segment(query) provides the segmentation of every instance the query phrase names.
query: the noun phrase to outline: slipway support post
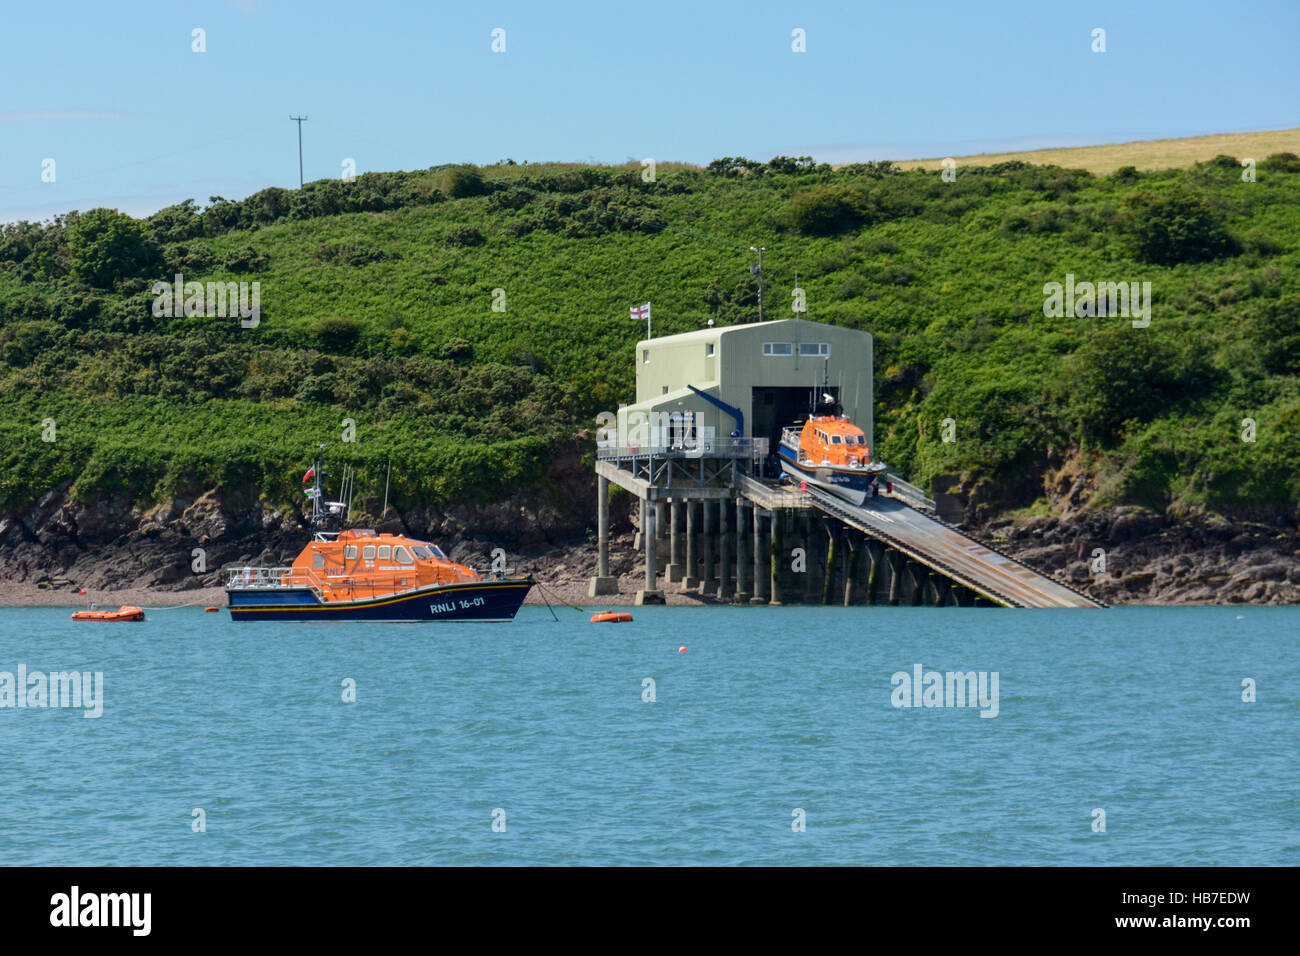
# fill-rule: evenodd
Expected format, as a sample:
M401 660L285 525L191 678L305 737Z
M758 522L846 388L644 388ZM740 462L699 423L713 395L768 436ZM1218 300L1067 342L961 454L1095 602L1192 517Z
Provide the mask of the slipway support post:
M731 549L732 543L729 528L730 503L724 499L718 503L718 517L719 523L718 536L719 568L719 588L718 595L720 599L729 600L734 595L736 588L732 577L731 558Z
M821 602L823 606L831 604L837 555L836 541L837 537L830 521L824 523L827 537L826 548L826 555Z
M716 567L714 558L715 550L715 502L707 500L701 503L703 515L702 553L703 563L699 593L703 596L717 595L718 582L715 576Z
M736 502L736 585L734 600L737 604L749 603L751 595L748 578L751 568L748 546L750 538L750 516L752 509L747 506L744 499L737 497Z
M775 509L771 514L771 529L769 537L769 559L768 564L770 576L769 599L769 605L782 605L782 590L780 578L784 555L783 536L783 522L784 512Z
M770 560L763 536L763 516L761 511L756 505L753 509L754 514L753 527L752 569L753 573L753 594L751 604L768 604L767 592Z
M682 537L683 525L682 514L683 502L679 499L674 499L669 502L670 526L670 562L666 570L666 581L673 583L679 583L684 578L684 569L682 561Z
M682 585L683 590L690 590L699 586L699 552L698 548L699 528L697 517L697 502L687 499L684 504L686 511L686 556L685 569Z
M597 484L598 510L598 554L597 575L590 580L588 595L594 597L618 593L618 581L609 574L609 480L602 476L598 476Z
M646 563L645 588L637 593L635 600L636 605L665 604L664 593L656 588L656 559L657 543L654 531L656 509L652 506L647 507L646 499L642 499L642 511L644 524L642 528Z
M843 606L850 607L857 603L857 582L858 570L861 548L846 529L843 536L844 556L843 599Z

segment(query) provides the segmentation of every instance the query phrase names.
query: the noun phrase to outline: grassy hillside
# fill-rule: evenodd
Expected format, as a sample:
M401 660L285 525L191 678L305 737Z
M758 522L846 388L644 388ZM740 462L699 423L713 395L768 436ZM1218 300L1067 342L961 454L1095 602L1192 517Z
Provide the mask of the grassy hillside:
M650 183L636 166L509 165L378 174L169 208L142 222L104 210L5 228L0 239L0 509L14 512L65 480L82 499L113 489L145 501L234 481L281 502L300 496L298 477L319 442L331 443L330 458L359 465L373 486L389 457L401 496L435 502L488 497L543 479L549 455L597 414L633 397L632 345L644 329L628 319L627 306L652 300L656 335L751 319L757 309L750 245L765 245L767 315L788 315L796 271L812 318L875 333L879 454L920 481L948 471L997 483L1008 506L1033 502L1047 470L1070 460L1098 474L1098 502L1228 510L1293 509L1300 500L1300 247L1300 160L1286 153L1260 162L1257 182L1242 183L1239 162L1227 156L1187 169L1097 177L1085 171L1013 163L960 169L956 181L876 163L832 169L802 161L717 160L705 170L661 165ZM260 282L261 324L242 329L238 318L154 316L152 285L179 272L188 280ZM1124 318L1044 316L1044 283L1077 280L1152 283L1151 326L1137 330ZM355 421L356 443L340 443L343 419ZM943 419L955 419L957 442L941 441ZM1243 418L1256 420L1256 441L1240 440Z
M1271 131L1211 135L1173 139L1138 141L1090 146L1034 150L1014 153L980 154L954 158L961 165L985 166L1011 161L1084 169L1098 176L1109 175L1127 165L1143 171L1187 167L1199 162L1208 162L1221 155L1261 160L1267 156L1283 152L1300 153L1300 129ZM903 169L941 169L944 157L902 161L896 165Z

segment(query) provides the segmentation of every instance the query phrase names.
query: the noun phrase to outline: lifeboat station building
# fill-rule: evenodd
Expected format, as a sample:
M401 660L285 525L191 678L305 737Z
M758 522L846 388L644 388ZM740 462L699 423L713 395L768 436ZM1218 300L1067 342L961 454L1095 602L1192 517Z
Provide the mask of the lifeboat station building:
M609 485L611 481L640 498L640 530L635 548L646 551L646 584L636 597L637 603L663 603L659 579L727 601L780 604L779 586L769 583L769 550L782 539L777 512L804 506L796 495L771 482L780 473L771 460L784 428L804 419L824 392L841 402L845 414L873 440L873 339L869 333L798 318L713 328L640 341L635 346L636 401L619 408L616 422L606 420L597 437L598 553L597 576L591 580L591 596L617 593L617 580L608 573Z
M775 452L782 428L804 419L821 392L829 392L842 404L845 414L864 431L873 450L873 339L869 333L800 319L789 319L706 329L641 341L636 344L636 402L619 409L618 435L623 442L669 448L704 443L706 454L712 439L766 439L770 452Z
M602 417L596 447L598 559L590 595L617 594L619 579L609 575L609 498L611 482L638 497L640 522L635 549L645 553L645 582L634 598L637 604L665 603L661 580L715 601L756 604L931 604L936 606L1097 607L1101 604L1067 583L1044 576L938 518L938 503L893 471L885 470L885 488L859 506L796 482L781 482L771 462L784 428L804 419L825 392L841 404L845 415L865 432L873 457L878 459L873 422L873 339L869 333L805 320L793 319L711 328L636 343L636 401Z

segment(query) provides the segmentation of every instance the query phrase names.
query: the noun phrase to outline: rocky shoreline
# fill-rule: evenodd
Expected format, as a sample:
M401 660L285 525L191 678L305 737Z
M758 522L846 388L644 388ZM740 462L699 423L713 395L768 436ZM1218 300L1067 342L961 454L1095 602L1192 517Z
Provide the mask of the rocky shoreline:
M270 507L260 500L208 493L192 500L177 499L143 512L123 501L98 502L95 508L67 501L65 487L48 493L29 513L0 519L0 606L69 606L134 604L143 607L225 605L220 568L230 564L290 564L308 535L300 514ZM1193 515L1177 520L1136 508L1123 507L1105 510L1074 510L1064 517L995 518L965 530L1040 571L1070 584L1109 604L1300 604L1300 531L1286 523L1230 522L1218 516ZM612 509L611 573L620 579L620 594L590 600L586 587L596 568L595 517L580 505L593 497L589 472L558 466L553 486L544 494L520 495L500 503L456 506L445 511L409 511L383 522L362 515L356 523L439 542L453 560L479 567L491 566L494 551L501 548L514 572L532 574L543 584L529 595L529 602L605 607L631 603L644 578L643 560L633 548L634 516L631 496L618 496ZM716 603L665 584L669 604L682 605Z

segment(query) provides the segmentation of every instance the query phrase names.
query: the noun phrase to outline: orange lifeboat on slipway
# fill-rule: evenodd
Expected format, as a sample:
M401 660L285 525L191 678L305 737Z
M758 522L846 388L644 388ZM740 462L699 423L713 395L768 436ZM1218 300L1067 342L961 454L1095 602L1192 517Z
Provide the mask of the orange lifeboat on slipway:
M141 622L145 620L145 614L141 608L133 606L123 606L116 610L86 610L74 612L71 616L72 621L101 621L114 622L118 621Z
M874 461L864 431L844 417L840 406L828 394L804 423L784 429L778 451L782 470L794 480L822 488L856 505L861 505L876 483L878 475L887 468L883 463Z

